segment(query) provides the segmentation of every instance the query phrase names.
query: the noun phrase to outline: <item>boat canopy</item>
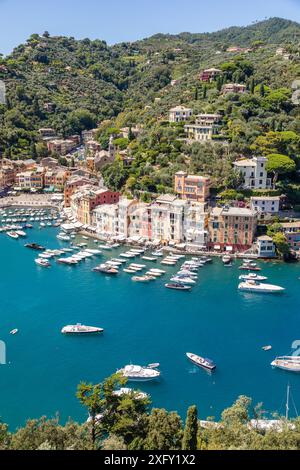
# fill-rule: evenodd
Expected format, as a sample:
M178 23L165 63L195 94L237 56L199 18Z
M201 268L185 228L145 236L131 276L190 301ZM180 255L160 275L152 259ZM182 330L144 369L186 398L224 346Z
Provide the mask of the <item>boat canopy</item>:
M233 251L233 247L231 246L227 246L226 249L226 251L230 252Z

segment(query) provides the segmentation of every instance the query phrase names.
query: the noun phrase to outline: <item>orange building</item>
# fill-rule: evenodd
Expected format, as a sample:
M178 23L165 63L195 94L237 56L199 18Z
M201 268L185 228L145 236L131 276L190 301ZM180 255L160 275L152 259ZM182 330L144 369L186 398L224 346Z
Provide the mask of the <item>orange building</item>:
M101 205L106 204L114 204L118 202L120 196L119 192L114 192L109 190L105 188L100 188L89 185L81 188L72 195L71 200L71 208L73 216L80 222L86 225L90 225L92 222L93 212L95 208Z
M45 175L44 180L45 187L49 187L53 186L56 189L62 190L68 177L70 176L70 171L63 169L53 169L55 170L50 170L46 171Z
M0 188L5 188L14 185L15 182L16 172L15 168L11 166L7 165L3 165L0 169Z
M68 180L66 181L64 189L64 203L65 207L70 207L71 203L71 198L77 189L83 186L91 183L91 180L87 177L76 176L78 175L72 177Z
M209 198L211 182L210 177L206 176L188 175L185 171L180 171L175 174L174 191L183 199L196 202L205 202Z

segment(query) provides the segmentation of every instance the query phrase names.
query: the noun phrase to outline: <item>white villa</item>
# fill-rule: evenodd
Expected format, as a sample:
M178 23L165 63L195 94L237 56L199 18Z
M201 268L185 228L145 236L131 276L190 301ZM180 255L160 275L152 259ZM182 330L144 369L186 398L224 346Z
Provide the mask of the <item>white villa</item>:
M268 235L265 235L258 237L256 243L259 257L266 258L274 257L276 253L276 251L274 243L271 237L267 236Z
M233 163L235 170L241 172L244 178L244 182L243 187L246 189L272 189L272 182L271 178L268 178L266 169L267 157L260 157L254 157L251 159L245 159L236 161Z
M250 200L251 204L251 208L257 211L259 214L264 215L272 214L274 215L278 214L280 205L280 197L278 196L253 196Z
M196 120L195 124L189 124L185 125L184 129L187 134L188 139L198 141L204 141L211 140L214 135L218 134L220 125L216 124L221 120L221 115L217 114L200 114L196 116Z

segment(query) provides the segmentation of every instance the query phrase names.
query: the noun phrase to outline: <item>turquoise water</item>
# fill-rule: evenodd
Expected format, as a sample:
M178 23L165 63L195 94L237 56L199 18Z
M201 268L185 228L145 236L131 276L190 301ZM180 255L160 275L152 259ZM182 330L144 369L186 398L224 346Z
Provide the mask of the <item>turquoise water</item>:
M82 380L97 383L127 363L146 364L156 362L161 364L162 377L159 382L139 384L140 388L151 394L153 405L177 411L184 417L187 407L192 404L197 404L201 418L217 416L241 394L252 396L254 403L263 402L265 410L284 412L286 387L289 380L296 406L300 409L300 375L272 369L270 362L277 355L291 353L292 342L300 338L299 286L300 264L288 265L274 262L260 263L270 282L286 287L286 293L280 296L243 293L237 291L239 270L235 267L226 269L218 259L200 269L197 286L190 292L172 291L164 288L168 275L149 284L133 283L129 274L121 273L115 278L91 272L91 268L100 262L95 257L74 267L59 265L52 261L52 268L46 269L36 266L34 262L37 253L24 247L24 240L14 240L0 233L0 290L1 298L0 321L0 339L7 343L7 365L0 365L0 418L14 428L25 423L26 419L43 415L52 416L58 412L63 422L70 417L77 420L85 420L87 416L75 397L76 385ZM105 331L101 337L65 337L59 332L64 325L78 322L104 327ZM34 241L51 248L68 245L56 239L57 228L40 229L28 230L27 241ZM217 363L217 370L211 375L190 363L185 356L187 350L209 357ZM124 248L104 253L102 258L117 256ZM267 344L273 345L273 351L263 352L261 347ZM13 336L8 333L13 328L19 328L18 334ZM177 269L164 267L170 273ZM295 413L291 405L291 417Z

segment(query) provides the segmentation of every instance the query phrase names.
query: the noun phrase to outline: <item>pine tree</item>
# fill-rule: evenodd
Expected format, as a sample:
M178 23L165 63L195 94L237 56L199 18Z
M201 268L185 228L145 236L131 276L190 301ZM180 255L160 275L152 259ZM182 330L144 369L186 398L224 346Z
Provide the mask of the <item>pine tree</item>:
M183 438L182 443L182 449L185 450L197 450L197 440L198 424L197 407L194 405L188 408L186 422L184 430Z

